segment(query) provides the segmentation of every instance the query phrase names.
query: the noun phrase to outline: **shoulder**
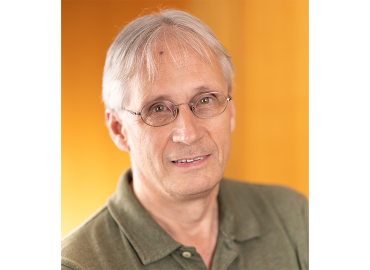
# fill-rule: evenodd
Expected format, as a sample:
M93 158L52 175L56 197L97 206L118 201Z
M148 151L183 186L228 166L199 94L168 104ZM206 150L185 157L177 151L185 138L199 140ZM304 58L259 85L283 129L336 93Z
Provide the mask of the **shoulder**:
M107 239L111 241L119 235L119 230L116 224L110 215L106 206L101 208L83 223L62 239L61 245L62 265L63 269L77 269L75 270L93 268L99 265L99 259L98 255L100 251L100 247L106 243Z
M229 196L232 196L238 209L240 215L245 216L248 208L257 220L261 231L261 238L268 236L274 235L273 239L288 239L284 241L294 248L299 263L308 267L308 240L309 242L308 202L307 198L302 194L290 188L282 186L254 184L250 183L228 180L225 179L221 187L228 190Z
M103 226L109 219L109 215L107 211L107 207L105 206L97 211L85 221L68 234L62 239L62 253L67 251L72 248L82 244L86 241L91 241L92 238L94 238L94 233L99 230L99 227Z
M282 222L294 225L298 223L308 232L308 200L304 195L288 187L275 185L267 185L250 183L226 179L224 179L223 188L229 189L238 204L250 208L258 215L262 215L262 213L268 213L279 216Z
M307 198L302 194L289 187L276 185L268 185L237 181L228 179L224 179L224 187L229 188L232 193L239 198L243 198L249 200L260 198L267 200L267 202L276 206L281 206L292 203L300 205L305 205L307 202Z

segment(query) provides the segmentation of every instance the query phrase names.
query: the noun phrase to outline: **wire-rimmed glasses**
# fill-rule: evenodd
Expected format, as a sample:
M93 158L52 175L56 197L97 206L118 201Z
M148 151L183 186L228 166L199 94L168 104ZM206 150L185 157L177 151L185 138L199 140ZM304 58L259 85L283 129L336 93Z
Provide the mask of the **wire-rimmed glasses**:
M186 104L190 107L189 108L194 114L200 118L213 118L223 113L227 106L228 101L232 100L232 96L225 97L222 93L216 92L209 92L205 93L201 93L193 97L189 103L182 103L175 105L173 102L165 100L159 100L151 102L147 104L142 108L140 112L134 112L126 109L122 109L134 115L139 115L144 123L150 126L157 127L166 125L174 121L177 116L179 112L179 106Z

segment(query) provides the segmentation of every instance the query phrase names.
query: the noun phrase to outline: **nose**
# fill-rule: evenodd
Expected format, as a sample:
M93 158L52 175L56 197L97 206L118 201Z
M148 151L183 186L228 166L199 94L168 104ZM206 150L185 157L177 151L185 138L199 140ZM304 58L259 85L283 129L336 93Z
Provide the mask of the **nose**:
M178 143L183 143L187 145L190 145L200 140L204 135L204 129L199 125L199 121L202 120L195 115L193 113L189 108L189 106L182 106L181 110L178 106L178 114L176 118L173 123L174 124L173 133L173 142ZM178 105L183 105L182 103Z

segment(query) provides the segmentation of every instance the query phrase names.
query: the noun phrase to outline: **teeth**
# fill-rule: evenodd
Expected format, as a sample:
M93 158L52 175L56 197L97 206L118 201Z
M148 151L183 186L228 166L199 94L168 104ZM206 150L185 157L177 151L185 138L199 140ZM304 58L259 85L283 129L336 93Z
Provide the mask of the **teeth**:
M196 157L198 158L190 159L186 159L175 161L173 162L178 163L193 162L194 161L201 160L205 157Z

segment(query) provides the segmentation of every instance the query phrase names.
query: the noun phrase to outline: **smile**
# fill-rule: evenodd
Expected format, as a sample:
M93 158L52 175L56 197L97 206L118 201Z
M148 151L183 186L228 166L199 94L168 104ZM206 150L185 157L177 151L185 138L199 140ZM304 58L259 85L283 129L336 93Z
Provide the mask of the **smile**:
M203 157L198 157L191 159L185 159L174 161L171 162L175 163L189 163L195 161L201 160L205 158L207 156L201 156Z

